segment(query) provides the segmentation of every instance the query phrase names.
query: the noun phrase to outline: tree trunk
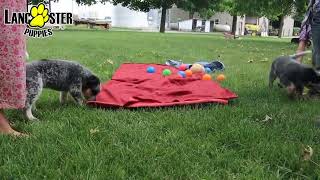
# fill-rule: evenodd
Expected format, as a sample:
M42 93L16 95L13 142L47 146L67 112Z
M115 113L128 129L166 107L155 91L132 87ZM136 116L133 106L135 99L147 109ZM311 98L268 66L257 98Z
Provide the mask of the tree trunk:
M280 16L280 24L278 36L280 38L282 38L283 34L284 22L284 16L282 16L284 15Z
M189 19L193 19L195 13L192 11L190 11L189 14Z
M161 17L160 32L161 33L165 33L166 18L166 15L167 9L163 7L162 10Z
M238 17L235 15L233 16L232 29L232 34L236 35L234 34L236 34L237 26L237 21Z

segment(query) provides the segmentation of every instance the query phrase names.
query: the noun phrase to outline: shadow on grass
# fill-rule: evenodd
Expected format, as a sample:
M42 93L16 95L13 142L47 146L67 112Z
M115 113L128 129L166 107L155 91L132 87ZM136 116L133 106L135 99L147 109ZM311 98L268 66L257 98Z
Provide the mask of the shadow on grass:
M111 107L93 106L88 106L93 109L106 110L114 112L121 110L125 110L137 112L152 112L160 110L161 111L162 110L167 111L167 110L186 109L194 110L198 109L211 110L213 106L218 107L227 107L225 106L233 107L239 104L239 100L235 99L229 101L229 104L223 105L225 104L213 103L208 103L196 104L184 105L180 105L161 107L140 107L136 108L122 107Z

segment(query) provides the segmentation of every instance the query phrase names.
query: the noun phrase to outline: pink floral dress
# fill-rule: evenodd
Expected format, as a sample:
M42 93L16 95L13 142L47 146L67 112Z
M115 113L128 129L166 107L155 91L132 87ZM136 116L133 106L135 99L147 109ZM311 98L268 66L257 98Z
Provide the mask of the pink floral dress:
M26 45L24 33L25 25L4 25L4 9L8 9L12 12L26 12L26 0L0 0L0 109L18 109L23 108L25 104L26 95L25 86L26 88L25 61Z

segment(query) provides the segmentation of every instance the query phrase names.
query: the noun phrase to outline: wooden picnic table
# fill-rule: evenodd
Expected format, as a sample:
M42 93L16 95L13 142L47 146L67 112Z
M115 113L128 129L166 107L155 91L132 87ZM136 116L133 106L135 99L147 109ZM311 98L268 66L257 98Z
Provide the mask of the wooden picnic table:
M89 28L93 28L94 26L98 26L103 27L107 30L109 30L111 27L111 22L103 20L88 20L80 19L78 20L74 20L74 23L77 27L77 25L84 24L88 26Z

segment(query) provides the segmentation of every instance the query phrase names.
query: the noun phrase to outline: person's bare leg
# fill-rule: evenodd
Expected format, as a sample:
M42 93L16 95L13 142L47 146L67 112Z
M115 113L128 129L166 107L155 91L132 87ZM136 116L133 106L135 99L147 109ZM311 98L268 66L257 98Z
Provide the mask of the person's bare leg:
M297 51L297 53L299 53L305 51L306 47L306 41L300 41L299 44ZM300 64L301 62L302 64L303 56L299 57L298 56L297 60Z
M6 119L4 114L2 110L0 110L0 134L3 134L17 136L22 136L26 134L24 134L14 130L10 125L7 119Z

